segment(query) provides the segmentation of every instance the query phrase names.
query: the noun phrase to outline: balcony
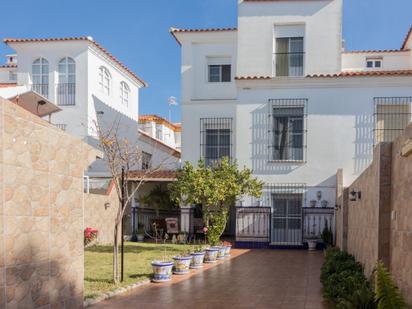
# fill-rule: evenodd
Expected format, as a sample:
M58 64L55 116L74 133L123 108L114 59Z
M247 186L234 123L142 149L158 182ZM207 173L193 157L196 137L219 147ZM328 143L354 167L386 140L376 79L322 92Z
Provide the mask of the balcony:
M30 88L31 88L31 90L36 92L46 98L49 98L49 84L32 84Z
M286 77L288 76L293 77L304 76L304 52L291 52L289 53L275 53L273 56L274 65L275 69L275 75L281 77Z
M71 106L75 105L76 91L76 84L74 83L60 83L58 84L57 85L57 104L60 106Z
M64 131L66 131L67 127L67 124L53 124L55 127Z
M56 101L57 105L62 106L74 106L76 101L76 83L60 83L55 86L56 92ZM30 87L32 91L34 91L38 93L46 98L50 98L49 88L49 84L32 84Z

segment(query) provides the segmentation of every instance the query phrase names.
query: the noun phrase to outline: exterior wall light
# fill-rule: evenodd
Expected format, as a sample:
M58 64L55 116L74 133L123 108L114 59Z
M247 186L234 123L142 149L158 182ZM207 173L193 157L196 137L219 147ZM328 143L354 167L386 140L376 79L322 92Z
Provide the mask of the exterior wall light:
M361 191L357 191L353 189L349 194L349 200L352 201L356 201L361 199Z
M322 192L321 191L317 191L316 196L318 200L321 200L322 196Z

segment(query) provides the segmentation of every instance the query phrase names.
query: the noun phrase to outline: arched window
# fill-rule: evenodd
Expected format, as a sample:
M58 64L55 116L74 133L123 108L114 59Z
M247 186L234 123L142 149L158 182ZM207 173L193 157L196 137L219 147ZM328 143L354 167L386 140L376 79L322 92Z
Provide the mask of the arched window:
M124 82L122 81L120 84L120 94L121 104L128 106L129 101L129 97L130 89L128 85Z
M108 70L104 67L100 67L99 72L99 82L100 88L105 94L110 95L111 85L111 76Z
M35 60L32 65L32 89L38 93L46 97L48 97L49 89L49 65L48 61L44 58L43 59L42 57Z
M75 95L76 91L75 86L76 74L75 61L69 57L65 57L60 60L58 66L58 81L59 81L57 89L58 93L58 101L57 99L59 105L75 105Z

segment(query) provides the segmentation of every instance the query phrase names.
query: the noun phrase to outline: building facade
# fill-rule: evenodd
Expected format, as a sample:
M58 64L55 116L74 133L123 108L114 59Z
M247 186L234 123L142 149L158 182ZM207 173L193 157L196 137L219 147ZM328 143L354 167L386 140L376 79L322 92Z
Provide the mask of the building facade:
M210 164L224 156L236 159L240 167L245 166L253 170L254 175L265 182L264 192L260 199L241 198L237 206L268 207L270 215L266 242L282 245L301 245L308 238L319 235L326 225L333 226L333 209L336 204L337 169L343 169L343 186L349 185L371 162L374 145L382 141L389 141L398 135L410 121L412 94L412 55L410 49L412 42L409 33L400 50L362 51L345 51L342 42L342 0L314 1L266 1L244 0L238 3L238 28L220 29L170 29L181 48L182 104L182 161L197 162L201 157ZM325 209L324 215L317 215L318 209ZM237 230L241 229L237 221Z
M58 106L62 110L53 116L52 123L63 130L82 139L93 146L98 145L96 124L105 130L117 123L119 138L127 138L131 143L139 145L143 152L150 157L150 165L164 164L167 160L167 169L172 169L178 166L179 159L174 155L175 149L171 150L160 143L149 140L139 132L139 90L148 85L91 37L72 37L66 38L29 39L10 38L4 39L4 43L14 50L15 54L6 55L6 63L0 67L0 84L7 86L0 89L0 96L7 98L29 91L34 91ZM98 160L88 168L88 174L92 177L108 177L108 172L104 161Z

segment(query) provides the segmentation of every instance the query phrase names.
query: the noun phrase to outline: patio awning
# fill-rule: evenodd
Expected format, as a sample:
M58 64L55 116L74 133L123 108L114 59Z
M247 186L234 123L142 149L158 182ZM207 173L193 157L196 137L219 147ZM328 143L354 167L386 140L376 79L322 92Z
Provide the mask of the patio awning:
M40 117L43 117L61 111L61 109L46 98L36 92L32 91L28 91L19 94L7 99L9 100L25 109L30 112Z
M129 180L134 181L139 181L143 179L148 182L171 182L176 181L176 178L177 174L175 170L159 170L153 171L139 170L135 170L137 171L133 171L129 172Z

